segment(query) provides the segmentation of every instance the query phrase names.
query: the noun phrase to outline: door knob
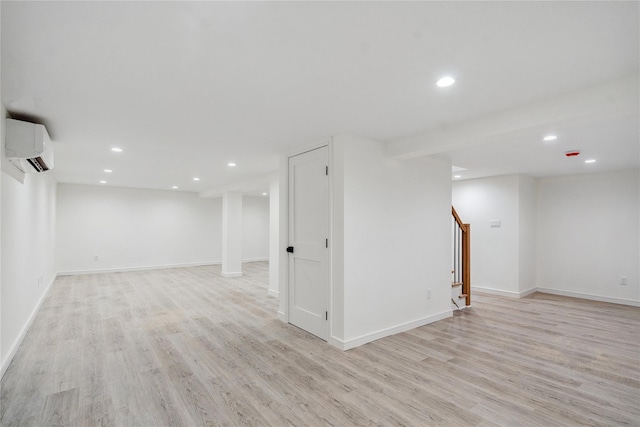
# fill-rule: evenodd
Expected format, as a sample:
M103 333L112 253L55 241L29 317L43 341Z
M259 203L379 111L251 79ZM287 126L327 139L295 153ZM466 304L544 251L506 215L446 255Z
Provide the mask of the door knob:
M294 247L292 246L290 246L286 248L286 251L289 253L294 253Z

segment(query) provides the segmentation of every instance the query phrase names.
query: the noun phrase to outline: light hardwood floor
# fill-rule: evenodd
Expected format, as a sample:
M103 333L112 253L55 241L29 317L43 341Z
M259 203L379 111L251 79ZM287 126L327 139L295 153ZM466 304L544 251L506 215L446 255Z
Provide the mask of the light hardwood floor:
M475 294L472 308L455 314L452 318L380 340L344 353L276 318L276 300L266 296L267 263L252 263L244 265L245 277L223 279L217 266L64 277L58 278L2 381L0 419L1 426L90 425L139 426L263 425L335 425L488 426L639 425L640 416L640 309L536 293L520 300Z

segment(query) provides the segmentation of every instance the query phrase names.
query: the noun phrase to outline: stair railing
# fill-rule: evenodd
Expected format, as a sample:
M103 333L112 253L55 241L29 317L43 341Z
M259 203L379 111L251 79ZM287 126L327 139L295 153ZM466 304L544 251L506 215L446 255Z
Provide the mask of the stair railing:
M468 306L471 304L471 285L470 262L470 224L464 224L452 205L453 227L453 266L452 270L453 274L453 283L462 283L462 294L465 298L465 305Z

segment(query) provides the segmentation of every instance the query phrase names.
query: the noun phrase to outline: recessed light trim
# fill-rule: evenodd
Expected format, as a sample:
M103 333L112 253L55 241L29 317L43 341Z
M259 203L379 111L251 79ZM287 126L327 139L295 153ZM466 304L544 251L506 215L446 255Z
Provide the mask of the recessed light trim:
M104 169L104 172L107 173L111 173L114 172L110 169Z
M112 149L111 147L111 151L121 153L119 152L123 152L122 148L117 147L113 147Z
M263 196L267 196L269 194L265 192L262 193Z
M447 87L452 86L455 82L456 81L453 77L449 76L442 76L435 84L439 87Z
M461 178L461 175L454 175L454 178L458 179L456 178Z
M228 165L230 167L235 167L237 166L236 163L232 162L229 162Z
M193 181L198 181L201 179L197 177L195 177L194 176Z
M557 139L557 136L555 135L548 135L543 138L544 141L553 141Z
M178 189L178 186L174 186L176 185L172 186L172 189Z
M106 184L107 182L108 181L101 180L100 183L102 184Z
M585 160L586 165L587 164L591 164L596 162L596 160L594 159L589 159Z

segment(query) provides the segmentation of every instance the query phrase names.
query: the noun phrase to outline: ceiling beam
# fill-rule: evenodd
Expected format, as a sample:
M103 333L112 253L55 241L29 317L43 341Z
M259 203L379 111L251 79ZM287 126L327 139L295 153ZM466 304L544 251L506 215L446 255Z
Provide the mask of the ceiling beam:
M199 195L202 198L215 198L222 197L224 191L245 193L253 191L268 191L271 180L278 174L270 173L229 185L217 187L200 192Z
M447 151L479 145L492 141L496 136L538 127L551 127L560 123L601 118L617 117L638 114L639 110L639 79L637 75L628 78L570 93L484 116L479 118L450 125L411 137L387 142L386 152L389 157L399 159L406 159L441 153Z

